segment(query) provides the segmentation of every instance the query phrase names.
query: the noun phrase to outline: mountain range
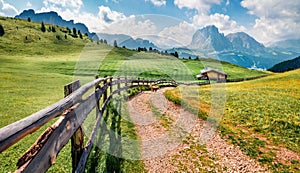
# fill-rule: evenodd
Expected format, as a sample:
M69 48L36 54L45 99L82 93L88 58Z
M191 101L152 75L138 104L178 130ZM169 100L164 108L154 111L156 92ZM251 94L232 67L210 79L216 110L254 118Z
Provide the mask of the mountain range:
M111 45L113 45L113 42L116 41L119 47L123 47L124 46L129 49L137 49L138 47L145 48L149 49L150 47L154 49L159 49L156 45L148 40L145 40L141 38L137 38L135 39L128 35L122 34L113 34L99 33L97 34L100 39L107 40L107 43Z
M70 28L70 29L75 28L78 30L80 30L80 32L85 34L86 32L89 37L90 38L94 40L98 40L98 37L96 33L91 33L84 23L74 23L74 20L67 21L61 18L63 17L59 16L57 12L52 12L54 11L49 12L39 13L35 13L35 11L31 9L28 10L25 10L21 13L19 15L15 16L15 18L27 20L29 17L31 21L36 22L42 22L46 23Z
M178 51L180 57L195 57L196 54L199 57L208 57L218 59L249 68L260 68L265 69L269 68L275 64L289 59L294 58L300 54L300 52L296 52L295 49L281 49L277 47L266 47L262 44L257 41L252 37L246 33L242 32L232 33L225 36L223 33L220 33L217 27L213 25L202 28L196 31L192 38L191 42L188 46L179 48L174 48L169 50L169 52L173 52Z
M300 55L300 40L287 40L271 44L269 47L266 47L244 32L231 33L225 36L224 34L219 32L218 28L214 25L210 25L196 31L193 35L191 43L184 47L177 47L170 49L164 50L170 53L178 52L180 58L190 58L194 59L198 57L202 57L213 58L225 61L245 67L250 68L258 68L267 69L280 62L294 58ZM39 22L43 22L71 28L75 28L83 33L87 33L89 37L95 40L101 39L106 40L111 46L116 39L119 47L124 47L131 49L137 49L138 47L150 49L150 47L154 49L163 50L153 43L148 40L141 38L137 38L135 39L128 35L120 34L90 33L87 27L81 23L76 23L72 20L68 21L65 20L55 12L36 13L32 10L24 10L21 14L14 17L27 20L29 17L32 21Z

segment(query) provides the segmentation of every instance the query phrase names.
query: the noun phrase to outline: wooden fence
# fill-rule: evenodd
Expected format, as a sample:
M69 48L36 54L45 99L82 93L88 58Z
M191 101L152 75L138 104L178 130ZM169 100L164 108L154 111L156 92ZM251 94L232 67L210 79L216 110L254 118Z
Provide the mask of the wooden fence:
M109 102L115 94L120 94L120 92L134 87L155 85L172 86L176 86L179 84L173 80L167 79L150 80L132 77L111 77L97 78L93 81L81 86L79 80L73 82L65 86L64 89L65 98L50 106L12 124L6 126L0 129L0 152L5 150L29 134L34 132L54 118L59 116L58 120L44 131L37 140L19 159L17 163L18 169L16 172L45 172L53 164L62 148L71 140L72 172L84 172L86 162L90 152L98 130L101 118ZM85 144L84 141L84 136L81 125L93 109L96 109L96 113L97 117L91 133ZM87 97L82 98L87 95Z

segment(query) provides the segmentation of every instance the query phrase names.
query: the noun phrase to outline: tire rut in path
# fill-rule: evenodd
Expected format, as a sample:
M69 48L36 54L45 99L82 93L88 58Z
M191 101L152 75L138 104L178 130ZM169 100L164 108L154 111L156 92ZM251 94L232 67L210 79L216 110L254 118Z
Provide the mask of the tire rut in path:
M141 140L142 157L144 161L146 171L149 172L176 172L174 171L195 172L209 171L213 170L217 172L267 172L264 167L243 153L238 147L228 143L216 132L205 145L200 145L200 135L204 132L203 127L204 121L198 118L192 114L184 110L179 106L167 100L164 96L164 91L169 88L164 88L155 93L148 91L143 92L131 99L128 103L128 107L131 119L135 125L137 133Z

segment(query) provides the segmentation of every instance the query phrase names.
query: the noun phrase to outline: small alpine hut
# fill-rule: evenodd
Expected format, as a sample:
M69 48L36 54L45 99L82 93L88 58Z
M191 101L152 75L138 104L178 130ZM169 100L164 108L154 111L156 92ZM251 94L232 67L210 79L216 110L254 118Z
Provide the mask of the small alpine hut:
M209 68L206 68L200 71L201 73L196 76L198 80L204 79L205 80L213 80L219 82L225 82L227 79L227 74L224 72L217 69L212 68L208 67Z

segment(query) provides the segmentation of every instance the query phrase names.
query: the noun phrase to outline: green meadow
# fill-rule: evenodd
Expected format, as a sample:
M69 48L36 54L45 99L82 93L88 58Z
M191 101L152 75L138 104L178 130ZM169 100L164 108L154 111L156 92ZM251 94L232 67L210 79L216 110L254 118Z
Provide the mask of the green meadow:
M292 151L299 154L300 138L299 134L300 124L300 70L296 70L280 74L276 74L256 80L233 83L227 83L226 85L218 84L212 86L190 87L189 92L187 97L183 97L181 93L183 86L175 89L166 93L168 98L179 103L182 101L189 109L199 111L199 116L217 123L219 129L226 139L232 143L239 146L245 153L267 167L273 172L299 172L300 163L296 160L284 161L276 157L276 153L281 152L283 148L287 148ZM223 117L214 117L214 111L224 111ZM214 103L214 96L224 102ZM223 94L227 96L221 96Z
M176 80L189 81L195 81L195 76L204 66L208 66L221 68L228 74L230 79L251 77L265 75L265 72L254 71L227 63L210 59L190 60L180 60L170 56L112 47L108 45L91 42L87 37L79 38L75 38L68 34L66 28L45 24L47 29L51 27L55 27L55 32L50 31L42 32L40 23L29 22L24 20L0 17L0 24L4 27L5 33L0 39L0 98L1 102L0 107L0 128L32 114L58 101L64 97L63 92L63 86L68 83L76 79L80 79L82 84L92 80L97 73L100 77L109 75L116 76L138 76L146 78L153 78L170 77ZM56 120L54 120L34 133L31 134L0 154L0 172L15 171L17 159L32 145L45 128ZM233 121L229 116L226 121L240 124L255 132L264 133L271 136L270 128L273 127L271 123L281 123L283 127L287 126L299 130L299 119L291 119L284 125L285 120L282 114L276 114L277 119L271 118L268 122L270 126L262 128L259 123L252 127L248 127L249 122L244 120L237 112ZM259 91L266 92L270 90L261 88L255 92L237 92L234 90L239 90L239 86L234 84L228 84L228 88L233 88L227 92L237 96L230 99L227 103L232 103L233 108L229 110L239 109L240 111L244 110L243 102L235 105L234 98L249 96L243 93L249 93L262 99L263 105L275 103L270 103L269 97L263 99ZM70 144L68 144L60 153L53 167L50 168L49 172L71 172ZM298 152L299 138L293 137L295 130L290 130L287 137L288 143L284 145ZM282 145L285 140L280 137L281 134L279 129L276 135L270 138L272 142ZM299 116L299 107L292 107L298 111L293 113L284 112L289 108L285 108L281 111L290 116L295 117ZM287 103L276 102L276 104L289 104L300 97L290 96L285 92L288 97L284 98L291 101ZM124 163L126 170L130 170L130 166L139 165L143 164L129 161ZM278 88L271 97L279 97L276 93L285 91ZM250 117L250 125L260 121ZM262 83L269 78L265 78L260 80L252 81L253 85L258 81ZM263 112L265 110L259 107L254 110ZM127 131L132 125L125 124ZM299 94L299 90L295 89L294 92ZM276 113L275 108L269 110ZM134 137L135 131L130 133ZM209 97L207 94L202 97ZM297 121L298 124L292 124ZM288 85L285 85L286 90Z

